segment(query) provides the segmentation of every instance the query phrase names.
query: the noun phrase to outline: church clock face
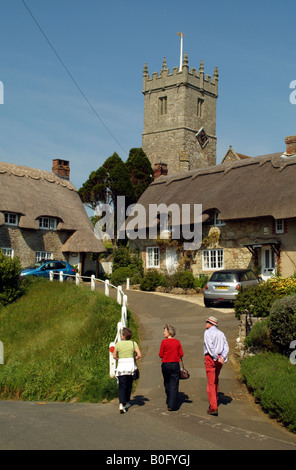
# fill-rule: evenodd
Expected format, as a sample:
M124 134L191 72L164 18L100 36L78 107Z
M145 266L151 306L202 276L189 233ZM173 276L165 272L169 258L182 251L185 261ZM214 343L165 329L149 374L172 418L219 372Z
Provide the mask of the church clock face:
M204 129L205 128L201 128L196 135L196 137L202 149L204 149L208 143L209 142L209 138L206 133Z

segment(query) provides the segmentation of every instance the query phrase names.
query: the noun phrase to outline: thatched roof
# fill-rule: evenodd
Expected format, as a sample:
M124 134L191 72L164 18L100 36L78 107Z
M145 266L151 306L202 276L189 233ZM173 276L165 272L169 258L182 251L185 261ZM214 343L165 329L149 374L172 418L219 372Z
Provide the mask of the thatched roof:
M57 230L69 231L74 232L79 231L83 231L83 236L79 245L92 246L92 252L101 252L105 251L104 245L95 236L93 232L93 227L81 201L76 189L70 181L62 178L52 173L23 166L5 163L0 162L0 226L4 223L4 212L12 212L20 215L19 228L39 229L39 217L50 217L57 218L58 222Z
M137 202L144 206L147 213L149 204L158 204L163 203L168 206L174 203L179 205L186 204L202 204L203 213L206 219L206 213L214 209L220 211L219 220L233 220L271 216L276 219L296 217L296 157L287 157L281 153L273 154L233 161L215 166L187 172L170 176L162 176L153 182Z

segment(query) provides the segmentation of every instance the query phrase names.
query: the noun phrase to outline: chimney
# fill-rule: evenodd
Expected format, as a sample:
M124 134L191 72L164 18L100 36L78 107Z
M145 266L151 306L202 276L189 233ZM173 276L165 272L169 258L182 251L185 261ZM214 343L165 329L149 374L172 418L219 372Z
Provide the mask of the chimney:
M168 165L165 163L156 163L154 166L154 180L155 180L159 177L163 175L164 176L166 176L168 173Z
M294 136L289 136L285 138L286 148L285 155L288 156L296 156L296 135L292 135Z
M52 172L53 173L54 173L61 178L68 179L69 181L70 174L70 170L69 161L67 161L59 159L53 159Z

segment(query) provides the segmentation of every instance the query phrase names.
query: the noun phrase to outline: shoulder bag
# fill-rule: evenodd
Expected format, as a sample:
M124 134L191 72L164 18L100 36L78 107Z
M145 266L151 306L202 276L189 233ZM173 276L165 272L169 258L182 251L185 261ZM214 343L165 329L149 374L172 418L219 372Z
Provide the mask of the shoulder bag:
M134 381L138 380L140 376L139 369L138 369L135 357L135 348L134 351L133 355L134 359L135 369L133 373L133 379ZM134 346L134 341L133 343L133 348Z
M184 367L183 360L181 357L180 377L180 381L181 380L189 379L190 375L190 374Z

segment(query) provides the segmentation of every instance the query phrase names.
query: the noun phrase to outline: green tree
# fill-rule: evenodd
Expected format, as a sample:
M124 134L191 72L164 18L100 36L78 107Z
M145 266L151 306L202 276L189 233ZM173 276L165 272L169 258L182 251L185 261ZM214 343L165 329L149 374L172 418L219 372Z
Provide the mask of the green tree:
M129 174L124 162L120 158L117 153L115 153L107 159L101 167L91 173L88 179L78 191L78 192L83 203L92 209L96 208L98 204L103 203L113 205L115 209L117 196L125 196L129 205L134 199L134 193L132 184L130 180Z
M94 210L104 204L108 204L113 211L114 221L114 240L116 241L117 226L116 228L118 207L117 206L117 196L125 196L125 208L136 202L152 181L152 169L149 161L146 155L141 148L134 148L130 150L128 161L124 163L116 152L106 160L102 166L95 171L91 172L88 179L78 191L81 199L85 205ZM93 221L94 222L105 216L105 212L100 216L96 217ZM120 220L124 220L126 214L120 214Z
M5 305L12 302L18 298L22 293L21 284L19 276L21 269L21 265L18 258L12 258L5 256L0 251L0 306Z
M149 160L142 148L132 148L129 153L129 156L126 162L126 166L129 172L131 181L133 185L134 191L134 202L136 202L151 183L153 180L153 170Z

